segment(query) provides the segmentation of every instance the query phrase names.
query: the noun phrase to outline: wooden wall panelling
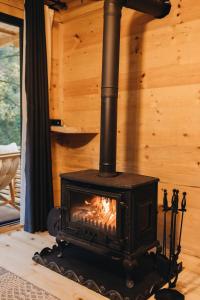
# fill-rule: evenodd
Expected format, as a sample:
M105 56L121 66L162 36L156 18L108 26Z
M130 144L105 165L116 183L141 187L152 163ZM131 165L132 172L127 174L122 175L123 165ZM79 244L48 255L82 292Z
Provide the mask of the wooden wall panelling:
M63 33L61 24L54 19L52 34L53 47L52 52L52 72L51 77L50 100L50 118L62 118L62 114L63 92L63 65L62 61L63 51L62 49L63 45L63 38L62 40ZM53 172L54 194L55 203L57 206L57 198L60 197L59 190L60 192L60 185L59 178L61 161L56 159L56 157L60 157L59 150L59 146L56 140L58 136L52 133L52 157L54 162L53 165Z
M0 0L0 3L6 4L6 5L17 8L23 10L24 6L24 0Z
M24 1L22 0L0 0L0 12L23 19L24 17Z
M171 190L174 186L188 193L188 210L185 221L183 246L185 252L200 256L200 234L198 228L200 224L199 216L200 212L199 198L200 184L200 53L199 37L200 33L200 8L196 0L172 0L172 10L169 16L161 20L154 20L150 17L127 9L123 10L121 33L120 75L119 85L120 87L118 107L118 143L117 164L118 170L124 171L135 172L160 178L159 193L159 204L162 200L162 189L167 186ZM87 4L64 12L61 17L62 21L63 47L59 49L55 41L53 47L58 49L58 60L62 65L62 70L58 71L58 67L54 64L53 73L57 74L54 78L54 85L59 83L59 76L62 76L61 97L53 96L54 106L54 115L59 111L60 117L70 126L88 126L92 124L98 126L100 113L100 94L103 14L102 3ZM99 137L54 135L53 146L54 151L53 162L57 172L54 176L56 203L59 204L59 173L88 168L98 168Z
M63 29L62 25L58 22L54 20L53 24L52 37L53 44L52 55L52 70L51 77L50 98L50 117L53 118L59 118L62 112L63 94Z
M81 4L79 0L71 0L68 5L69 9L65 11L64 10L60 12L60 16L62 21L62 23L68 22L75 18L85 15L89 15L92 11L92 13L96 10L98 10L103 7L103 1L97 1L91 0L81 1Z

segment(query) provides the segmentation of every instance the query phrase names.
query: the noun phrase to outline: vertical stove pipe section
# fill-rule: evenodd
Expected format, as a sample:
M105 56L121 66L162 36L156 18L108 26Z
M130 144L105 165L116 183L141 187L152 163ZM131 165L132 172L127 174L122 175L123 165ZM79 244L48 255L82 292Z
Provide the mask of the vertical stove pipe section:
M118 87L119 60L120 38L120 25L122 5L121 5L120 1L112 0L105 0L104 5L104 20L103 43L102 73L101 100L101 122L100 145L100 162L99 175L103 177L111 177L117 175L116 170L116 151L117 129L117 109Z
M116 152L117 130L117 109L118 87L119 60L120 38L120 23L122 6L146 13L158 18L164 18L170 11L171 7L170 0L105 0L104 5L104 21L103 44L102 78L101 97L101 122L100 145L100 158L99 175L103 177L111 177L117 175L116 168Z

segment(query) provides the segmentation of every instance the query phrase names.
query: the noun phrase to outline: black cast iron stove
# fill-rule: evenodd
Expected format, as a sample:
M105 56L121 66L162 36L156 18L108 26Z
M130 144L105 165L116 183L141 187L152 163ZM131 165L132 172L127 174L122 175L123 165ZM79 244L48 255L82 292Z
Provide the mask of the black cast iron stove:
M93 269L89 273L96 277L95 263L105 258L110 271L116 261L123 269L117 268L121 275L124 271L125 286L121 290L134 288L134 270L138 270L136 280L141 277L140 281L143 285L134 289L130 297L123 298L117 291L113 296L103 293L113 299L147 299L152 293L157 283L157 289L164 283L162 278L156 279L152 270L156 267L164 270L171 268L165 255L157 263L158 256L151 254L150 273L146 276L147 265L149 265L149 253L154 248L157 254L162 251L157 238L157 197L158 179L147 176L116 172L117 103L118 91L119 58L120 38L120 26L121 12L123 6L147 13L157 18L165 17L170 11L170 2L166 0L105 0L104 7L103 57L102 66L101 122L100 145L100 165L99 170L85 170L61 175L61 223L56 237L60 252L59 256L63 254L66 244L70 244L83 251L87 251L79 261L78 273L87 256L91 253L91 258L95 254L92 265ZM68 255L73 262L73 251L76 252L75 248ZM35 261L40 260L43 255L36 254ZM83 281L76 274L72 276L77 281ZM173 266L169 276L174 277ZM146 284L144 276L149 277ZM109 277L114 278L111 270ZM141 269L146 271L139 275ZM100 288L94 289L101 292ZM74 264L77 265L77 257ZM90 267L86 264L86 269ZM101 274L105 274L103 269ZM119 279L113 280L115 283ZM85 270L82 266L83 273Z
M100 166L99 171L93 170L80 171L61 175L62 186L61 189L62 198L61 202L62 214L62 221L61 230L57 237L59 240L63 239L76 245L105 255L115 259L120 259L127 272L127 285L131 287L132 283L129 275L131 270L138 264L136 259L154 247L158 247L157 234L157 189L158 179L141 175L116 172L117 101L118 95L119 52L120 46L120 23L122 7L134 8L140 11L151 14L155 17L161 18L167 15L170 10L170 3L166 0L137 0L127 1L105 0L104 7L103 57L102 62L101 117L100 156Z
M62 187L62 221L61 230L57 237L60 240L65 240L76 245L106 256L116 260L121 260L124 267L127 271L128 278L130 272L137 264L137 259L149 250L159 245L157 238L157 189L158 179L150 177L133 174L121 173L114 177L100 177L98 171L92 170L87 170L61 175ZM127 286L133 283L127 278Z

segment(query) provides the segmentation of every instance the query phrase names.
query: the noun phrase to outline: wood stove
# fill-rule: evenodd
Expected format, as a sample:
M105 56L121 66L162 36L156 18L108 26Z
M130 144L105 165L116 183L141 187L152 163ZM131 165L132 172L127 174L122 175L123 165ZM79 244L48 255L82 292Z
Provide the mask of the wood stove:
M170 2L166 0L105 0L104 9L103 55L102 70L100 153L99 170L84 170L61 175L61 210L56 210L56 223L53 216L49 223L56 226L50 226L56 233L57 246L50 249L45 247L40 253L35 253L34 260L92 289L113 300L132 300L146 299L161 288L168 281L170 287L174 288L182 265L178 260L181 248L180 244L183 220L186 203L186 193L183 193L182 208L178 208L179 199L178 190L174 189L171 203L168 207L167 191L164 192L163 209L164 213L163 248L161 248L157 239L157 198L158 178L134 174L116 172L117 115L118 80L119 64L120 28L121 11L123 6L147 13L159 18L166 16L170 10ZM167 232L166 215L171 210L170 246L169 259L166 253L166 244ZM176 220L178 211L182 212L179 244L176 250ZM58 261L63 256L67 260ZM155 248L155 253L151 250Z
M104 7L103 59L102 70L100 153L99 170L84 170L61 175L61 209L54 209L48 218L49 232L56 236L57 245L52 248L45 248L39 253L35 252L33 260L63 275L80 283L113 300L145 300L157 292L156 299L177 299L177 292L173 290L163 290L158 292L163 285L168 282L170 288L175 288L179 273L182 269L182 264L178 260L181 249L181 241L183 218L186 209L186 193L183 193L183 198L179 209L179 191L174 188L170 205L168 205L167 190L164 191L163 206L164 221L163 226L163 243L161 248L157 239L157 197L158 179L152 177L135 174L116 172L116 149L118 80L119 62L120 28L121 11L123 6L141 11L159 18L166 16L170 10L170 2L166 0L105 0ZM169 258L166 251L167 239L167 213L171 213L170 239ZM177 215L181 211L181 220L178 245L176 245L177 227Z
M121 260L124 267L127 272L127 286L132 288L133 284L130 273L137 264L137 259L146 252L154 247L158 247L157 234L157 189L158 179L146 176L116 172L117 101L118 93L119 55L120 41L120 23L122 7L136 8L138 10L152 15L159 18L163 17L169 13L170 9L170 3L166 0L150 0L138 1L140 0L127 1L105 0L104 7L103 57L102 62L101 117L100 150L100 162L99 171L95 170L88 170L65 174L61 174L61 185L62 195L61 208L62 212L61 229L58 234L57 241L64 240L73 244L109 257L113 259Z
M94 170L88 170L71 173L61 175L62 195L62 221L61 230L58 235L58 239L63 239L90 250L118 259L121 259L125 265L127 260L132 264L136 263L135 259L146 252L153 247L158 246L157 235L157 189L158 179L134 174L120 173L115 177L105 178L99 176L99 172Z
M149 250L160 245L157 240L157 191L158 179L140 175L124 173L119 173L114 177L110 177L106 178L99 176L99 172L94 170L87 170L72 173L68 173L61 175L62 202L61 201L62 213L62 220L61 229L57 236L58 241L63 240L68 242L105 256L115 260L121 260L124 267L127 272L127 286L131 286L133 283L128 273L137 265L137 259Z

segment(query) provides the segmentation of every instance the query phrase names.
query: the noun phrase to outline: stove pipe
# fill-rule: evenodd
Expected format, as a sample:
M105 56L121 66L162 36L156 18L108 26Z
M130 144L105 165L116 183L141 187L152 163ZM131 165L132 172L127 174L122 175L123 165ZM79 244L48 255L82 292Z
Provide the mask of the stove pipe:
M117 131L117 109L118 87L119 61L120 39L120 23L122 7L124 6L128 8L135 9L142 12L147 13L157 18L165 17L169 13L171 6L169 0L127 0L123 1L117 0L105 0L104 5L104 19L103 42L102 74L101 99L101 122L100 145L100 156L99 175L103 177L111 177L117 175L116 168L116 153Z

